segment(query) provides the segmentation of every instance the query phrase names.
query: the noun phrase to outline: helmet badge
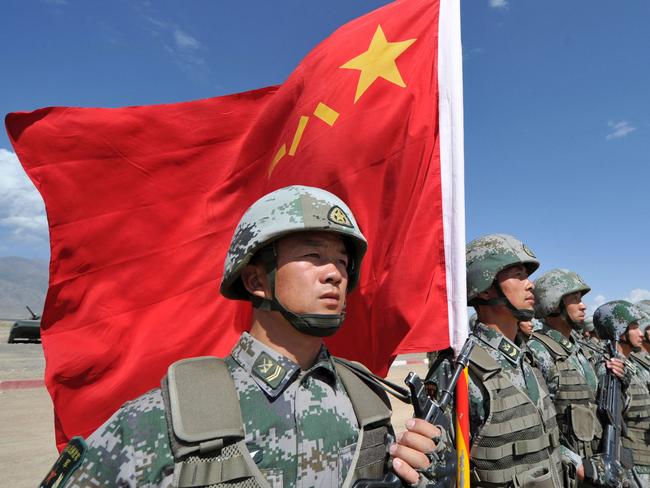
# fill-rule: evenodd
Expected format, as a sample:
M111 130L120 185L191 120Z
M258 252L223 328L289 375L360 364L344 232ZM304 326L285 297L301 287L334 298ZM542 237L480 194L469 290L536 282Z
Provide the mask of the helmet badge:
M336 224L347 227L352 228L354 227L350 220L346 214L341 208L337 206L333 206L329 211L327 216L328 220Z
M522 247L525 253L531 257L533 258L537 258L536 257L532 251L527 245L522 243Z

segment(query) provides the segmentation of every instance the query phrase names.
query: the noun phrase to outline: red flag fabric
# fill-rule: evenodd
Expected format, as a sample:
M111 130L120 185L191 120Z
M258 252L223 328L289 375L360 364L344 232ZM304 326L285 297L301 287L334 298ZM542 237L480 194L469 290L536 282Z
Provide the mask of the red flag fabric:
M318 186L336 194L349 204L369 242L359 288L349 297L348 316L342 329L327 343L335 354L361 361L383 375L397 353L439 349L450 345L449 264L459 252L445 234L449 174L442 177L438 72L440 3L433 0L407 0L391 4L345 25L313 50L283 85L241 94L178 104L115 109L53 108L7 115L6 127L19 159L44 198L50 227L51 249L50 282L42 324L42 337L46 360L46 382L54 402L59 447L74 435L88 435L125 401L155 387L171 362L184 357L227 354L241 331L249 328L249 305L225 300L218 291L225 253L236 224L246 208L264 193L291 184Z

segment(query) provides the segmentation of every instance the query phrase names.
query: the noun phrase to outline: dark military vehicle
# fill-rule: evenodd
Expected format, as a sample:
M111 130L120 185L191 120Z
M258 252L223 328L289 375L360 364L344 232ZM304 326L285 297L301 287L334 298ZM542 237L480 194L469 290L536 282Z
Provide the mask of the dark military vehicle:
M29 306L25 306L32 316L30 319L19 319L14 322L10 330L8 339L8 343L25 342L34 342L39 343L41 342L40 329L40 321L41 317L32 311Z

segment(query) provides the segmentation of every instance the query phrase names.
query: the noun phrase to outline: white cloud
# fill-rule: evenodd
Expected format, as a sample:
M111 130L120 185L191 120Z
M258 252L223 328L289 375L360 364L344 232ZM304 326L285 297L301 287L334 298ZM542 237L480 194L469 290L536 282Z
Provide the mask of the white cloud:
M48 230L43 201L39 193L24 172L15 153L4 149L0 148L0 226L9 239L17 242L36 243L48 243Z
M641 300L650 300L650 290L637 288L632 290L629 295L629 296L624 299L631 302L637 302Z
M610 140L615 139L626 137L630 133L636 130L636 127L629 126L629 122L624 121L615 122L611 121L607 123L610 130L609 134L606 136L606 140Z
M198 49L201 47L201 43L193 37L181 30L182 29L175 28L173 33L176 45L179 49L193 51Z
M505 8L509 5L507 0L489 0L489 3L490 7L495 8Z
M141 15L148 23L146 30L153 37L159 39L164 50L168 52L179 67L194 74L206 69L207 64L201 53L205 50L203 44L195 37L173 23L153 17L150 15Z

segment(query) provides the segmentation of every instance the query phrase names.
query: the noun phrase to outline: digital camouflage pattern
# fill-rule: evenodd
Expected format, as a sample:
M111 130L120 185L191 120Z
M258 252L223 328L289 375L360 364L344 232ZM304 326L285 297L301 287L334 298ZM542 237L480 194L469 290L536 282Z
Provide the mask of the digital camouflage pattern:
M548 392L540 373L536 373L531 361L531 354L525 343L515 344L498 331L487 326L477 321L473 333L476 338L476 347L484 350L501 368L500 374L529 399L530 403L518 406L516 410L524 419L534 412L538 415L542 412L550 419L555 419L555 411L551 403L542 401L544 396L548 397ZM490 411L489 395L480 379L476 378L470 369L469 379L470 429L470 443L473 447L481 438L481 430L488 420L496 421L496 417L506 412L495 413ZM564 447L560 447L559 452L564 462L574 464L579 460L579 456ZM558 448L549 448L547 455L551 456ZM548 422L547 428L557 429L556 425L552 427L553 420ZM513 425L519 425L516 419L512 419ZM521 433L530 434L527 430ZM556 483L552 486L560 486Z
M359 279L359 266L368 246L350 209L341 199L329 192L318 188L303 186L289 186L270 193L258 200L246 211L235 230L224 264L224 271L221 286L221 294L228 298L248 300L249 296L238 277L243 267L247 265L255 253L268 244L285 235L306 231L320 231L333 232L348 238L354 247L354 255L350 255L350 263L354 266L349 272L348 292L354 289Z
M351 465L359 430L352 406L335 371L332 361L326 349L322 349L314 365L309 370L301 371L299 366L244 333L226 361L238 391L248 450L272 487L293 486L299 487L340 486ZM160 389L155 389L121 407L108 421L87 439L88 450L81 466L71 476L65 487L109 486L138 487L167 487L171 485L174 462L169 443L163 400Z
M245 332L226 361L237 385L244 423L247 447L250 452L259 452L256 463L272 487L291 486L304 487L341 485L351 465L359 430L353 407L335 371L334 366L327 350L323 347L312 367L302 372L299 366L261 343Z
M590 353L583 351L583 346L579 341L576 335L573 332L568 340L562 334L543 323L542 328L537 332L547 335L559 344L565 344L568 342L569 355L566 360L574 369L580 372L595 397L598 389L598 379L595 371L588 359ZM537 339L534 336L527 344L535 359L535 363L542 373L546 381L550 395L554 401L558 386L558 382L559 376L557 370L557 365L551 354L546 347Z
M537 318L542 319L550 315L560 313L560 304L563 297L572 293L579 292L583 295L589 292L590 288L577 273L566 269L553 269L545 273L535 280L534 284L535 306L535 313Z
M527 267L528 274L532 274L539 266L539 262L531 250L524 244L512 236L504 234L490 234L471 241L467 246L466 251L467 281L467 288L468 304L472 302L480 293L490 288L499 272L513 265L521 264Z
M480 322L476 322L473 334L480 340L476 342L476 347L482 347L492 358L496 360L503 369L504 373L516 388L525 391L534 404L538 404L539 396L539 386L535 378L529 359L526 355L527 349L522 349L499 332L486 326ZM470 431L473 437L479 430L480 426L484 424L489 413L485 395L480 384L473 380L470 374L469 389L470 411Z
M596 416L599 379L590 360L590 351L585 348L579 340L579 336L574 330L568 339L561 333L544 324L542 328L529 340L527 344L535 359L535 364L541 371L558 414L557 418L560 429L562 445L572 452L579 454L574 460L577 468L584 458L591 458L592 473L592 481L597 482L604 477L604 466L601 459L592 457L598 452L598 446L602 433L602 427ZM555 348L560 348L565 352L556 356L540 338L550 339L555 342ZM580 420L578 425L573 425L573 409L589 409L580 412Z
M640 311L631 303L623 300L615 300L606 303L597 308L593 316L594 326L599 336L603 340L619 340L621 336L625 333L628 326L633 323L638 322L642 319Z
M649 325L650 327L650 300L646 300L644 301L640 301L635 303L636 308L641 312L641 318L639 322L639 327L643 330L645 339L645 332Z
M638 361L633 358L633 352L627 359L620 355L618 357L625 360L625 366L626 376L623 380L626 392L623 411L623 417L626 427L623 432L623 445L631 449L638 448L645 444L650 443L648 439L650 424L650 372L641 366ZM638 454L634 455L635 470L640 476L644 486L650 486L650 452L646 450L642 455L646 458L641 460ZM605 374L605 363L600 363L596 369L599 376ZM629 479L633 477L628 474Z

